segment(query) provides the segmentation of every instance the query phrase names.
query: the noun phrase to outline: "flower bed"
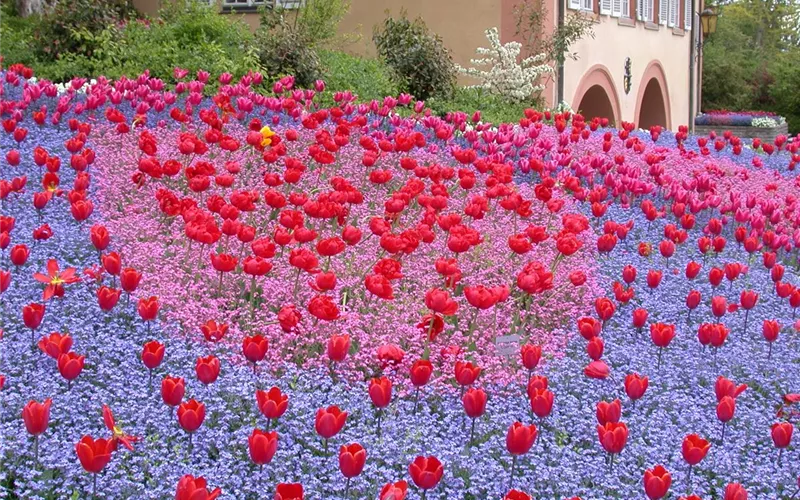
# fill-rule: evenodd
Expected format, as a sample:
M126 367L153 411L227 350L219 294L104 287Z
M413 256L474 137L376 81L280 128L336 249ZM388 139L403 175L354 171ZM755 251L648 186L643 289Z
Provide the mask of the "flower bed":
M463 112L439 119L407 95L359 105L338 94L334 109L317 108L314 92L297 90L284 78L268 98L250 91L257 74L235 83L223 75L219 93L211 100L201 97L206 74L188 77L173 90L146 76L112 83L100 77L81 94L69 89L62 95L48 82L27 83L13 67L3 75L2 140L6 163L0 173L3 323L0 365L0 491L12 498L121 498L467 498L690 498L784 498L797 490L799 394L796 269L800 189L794 179L799 143L782 137L749 150L734 133L699 138L680 132L608 130L577 115L528 112L519 123L468 127Z
M728 130L740 138L758 138L771 142L778 136L788 134L788 124L784 118L773 113L761 111L735 112L727 111L709 111L698 115L695 119L695 132L699 135L706 135L713 131Z

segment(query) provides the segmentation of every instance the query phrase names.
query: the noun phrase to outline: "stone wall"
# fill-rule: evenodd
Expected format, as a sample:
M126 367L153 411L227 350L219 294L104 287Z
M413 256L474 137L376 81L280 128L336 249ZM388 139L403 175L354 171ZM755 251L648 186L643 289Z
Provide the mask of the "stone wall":
M716 131L719 136L725 131L729 130L736 136L742 138L760 138L762 141L771 142L779 135L788 135L788 123L783 123L777 127L771 128L740 126L710 125L695 125L694 134L701 136L707 135L712 131Z

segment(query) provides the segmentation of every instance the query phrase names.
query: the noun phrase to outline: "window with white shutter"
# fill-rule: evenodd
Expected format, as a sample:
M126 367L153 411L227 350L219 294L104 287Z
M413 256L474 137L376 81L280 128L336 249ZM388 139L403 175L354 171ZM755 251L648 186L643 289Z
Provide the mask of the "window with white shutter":
M627 0L622 0L622 1L621 17L628 18L632 17L631 16L630 11L630 2Z
M623 0L612 0L612 4L611 15L613 17L620 17L622 8Z
M669 0L660 0L659 4L658 23L663 25L667 23L669 6Z
M637 19L644 22L654 22L653 11L653 0L637 0Z
M576 10L581 8L581 0L569 0L568 3L568 7L571 9L576 9Z
M612 0L599 0L600 10L600 14L603 15L610 15L612 12Z
M667 27L674 27L676 24L675 19L675 15L678 11L676 3L679 3L679 0L665 0L667 3Z
M636 12L636 16L637 20L642 21L644 20L644 0L637 0Z
M691 30L693 17L694 17L693 10L693 0L685 0L684 13L684 29Z
M590 11L590 12L594 10L594 0L580 0L581 8L581 9L586 11Z

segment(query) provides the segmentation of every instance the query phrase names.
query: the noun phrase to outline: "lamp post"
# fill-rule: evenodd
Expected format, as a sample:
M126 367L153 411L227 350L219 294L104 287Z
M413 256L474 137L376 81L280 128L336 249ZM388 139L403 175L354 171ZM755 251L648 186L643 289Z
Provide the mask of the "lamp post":
M717 7L713 5L708 5L698 15L700 20L701 28L700 33L697 33L696 56L699 60L698 68L697 89L696 93L697 97L697 102L698 112L702 107L702 85L703 63L703 47L707 38L711 35L716 32L718 14Z

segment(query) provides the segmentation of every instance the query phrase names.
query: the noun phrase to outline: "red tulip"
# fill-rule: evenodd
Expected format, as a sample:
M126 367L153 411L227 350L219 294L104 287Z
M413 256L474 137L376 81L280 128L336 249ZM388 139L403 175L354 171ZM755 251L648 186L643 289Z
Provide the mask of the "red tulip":
M634 402L642 397L648 388L648 376L641 376L635 373L633 373L626 376L624 383L626 393L630 399Z
M204 477L195 477L186 473L178 482L176 491L175 500L216 500L221 494L221 489L217 488L210 492L208 490L206 481Z
M41 304L32 303L23 307L22 314L23 321L26 327L31 329L32 331L38 328L42 321L45 311L45 306Z
M172 407L178 406L181 403L185 393L185 382L183 378L166 376L162 379L161 392L163 402Z
M711 304L712 312L717 318L724 316L727 310L728 305L725 297L719 296L713 296Z
M632 311L632 318L633 326L641 330L646 323L648 318L649 314L647 310L642 308L638 308Z
M584 317L579 319L577 324L579 333L587 340L589 340L594 337L600 335L601 329L601 323L595 319L587 317Z
M687 279L691 280L697 277L701 269L701 266L698 262L691 261L686 265L685 275Z
M329 338L327 345L327 355L330 360L336 362L340 362L344 360L348 353L350 348L350 340L349 335L334 335Z
M649 288L653 289L658 287L661 281L662 277L662 272L655 270L649 270L647 276L646 280Z
M636 280L637 272L636 268L630 265L626 265L623 270L622 273L623 280L628 284L632 283Z
M458 361L455 365L455 377L458 384L463 387L472 385L481 373L481 368L472 364L471 362L466 362Z
M137 309L139 314L143 321L151 321L156 319L159 309L158 297L152 296L148 298L140 298L138 304Z
M370 380L368 390L370 398L375 406L380 409L386 407L390 403L391 399L392 385L390 380L386 377L382 377L380 378L374 378Z
M748 494L744 487L738 483L731 483L726 486L724 494L723 500L747 500Z
M621 416L621 403L618 398L611 402L601 401L596 404L596 416L598 423L602 426L609 422L614 423L618 423Z
M206 357L198 357L196 361L195 369L198 380L205 385L208 385L216 381L220 372L220 361L215 355L210 355Z
M277 449L278 441L278 436L277 432L266 432L256 428L252 432L248 439L249 454L252 461L258 465L262 465L270 463Z
M218 323L213 320L208 320L207 322L200 326L201 331L206 341L212 342L216 342L222 339L228 331L228 325L224 323Z
M76 444L75 450L81 464L86 471L90 473L96 474L100 473L110 460L112 452L116 449L116 442L112 439L98 439L96 440L89 436L83 436L80 441Z
M535 425L524 425L520 422L516 422L509 427L506 437L506 442L507 450L514 456L526 454L532 446L537 436L537 429Z
M61 354L64 354L70 351L73 343L72 337L68 334L51 333L50 335L41 338L38 343L40 350L52 358L57 360Z
M114 252L110 252L101 256L101 262L104 268L107 272L113 276L119 275L121 271L121 259L118 253Z
M762 334L765 339L769 344L769 349L768 358L771 358L772 343L777 340L779 333L781 329L780 324L775 320L764 320L762 326Z
M539 363L542 355L542 350L540 346L528 344L521 346L521 357L523 365L529 372L533 371Z
M690 466L696 465L705 458L711 446L709 442L696 434L690 434L684 438L682 445L682 453L683 457Z
M627 425L621 422L608 422L602 425L597 425L598 438L603 449L610 454L620 454L626 444L628 436L628 430Z
M771 429L771 437L776 448L782 449L788 447L790 444L793 432L794 426L791 422L773 423Z
M610 319L613 315L616 308L611 300L602 296L595 301L595 309L598 316L602 321L604 323Z
M42 404L32 400L27 403L23 409L22 416L27 432L34 436L42 435L46 430L48 426L50 414L50 409L53 401L49 397Z
M503 500L531 500L531 496L519 490L511 489L505 496Z
M163 359L165 350L164 345L156 341L151 341L144 344L141 358L144 365L150 370L152 370L159 366Z
M410 377L412 384L416 387L420 387L427 384L431 376L433 369L431 362L427 360L418 360L413 363L410 369Z
M68 381L68 388L71 382L71 381L78 377L84 366L85 356L80 356L73 352L70 352L65 354L60 355L57 361L57 366L62 377Z
M674 337L675 335L675 327L676 326L662 323L653 323L650 327L651 338L654 344L660 348L666 348Z
M276 488L274 500L304 500L304 493L302 484L296 483L279 483Z
M381 490L379 494L379 500L405 500L407 493L407 482L403 480L400 481L386 484Z
M349 444L341 446L339 452L339 466L342 473L348 480L349 487L349 479L358 476L363 470L367 456L366 450L358 443Z
M529 394L531 409L535 415L541 419L550 415L554 401L554 393L546 389L538 389L533 394Z
M347 413L342 411L336 406L330 406L327 408L318 410L315 417L315 430L326 441L340 432L346 423Z
M715 394L718 402L722 400L726 395L734 399L744 391L748 388L746 384L742 384L738 386L732 381L719 375L715 383Z
M590 358L594 361L599 360L602 356L604 349L604 343L601 337L593 337L587 344L587 352Z
M101 286L96 293L100 308L104 311L109 311L113 309L118 302L121 295L121 290L110 288L105 286Z
M12 264L18 267L24 265L28 259L30 252L29 248L23 244L18 244L11 248L9 255L9 258Z
M262 361L265 357L268 349L268 342L266 338L259 334L260 335L246 336L243 339L242 350L245 358L253 364L253 369L255 372L255 366L258 361Z
M660 499L666 496L671 484L671 475L663 466L658 465L652 469L645 470L644 481L644 489L649 499L654 500Z
M462 403L466 413L469 418L474 419L481 417L484 414L487 401L487 394L481 389L471 388L467 390L462 398Z
M735 399L729 396L724 396L719 402L716 411L717 416L720 421L724 424L731 420L734 416L735 410Z
M181 427L188 433L194 433L202 424L205 417L205 406L203 403L199 402L194 399L191 399L186 402L182 403L178 406L177 415L178 421Z
M584 369L584 373L587 377L595 379L604 379L608 377L610 373L610 369L606 363L602 361L591 361Z
M442 464L435 456L418 456L409 466L409 474L416 485L421 489L426 490L434 488L440 481L443 475L444 471Z
M90 235L92 243L96 249L100 252L104 251L108 247L110 240L109 234L107 230L104 226L95 224L90 231Z
M257 390L256 393L256 397L257 405L261 413L267 418L271 420L280 418L285 412L288 406L288 396L281 393L280 389L276 387L272 387L269 391Z

